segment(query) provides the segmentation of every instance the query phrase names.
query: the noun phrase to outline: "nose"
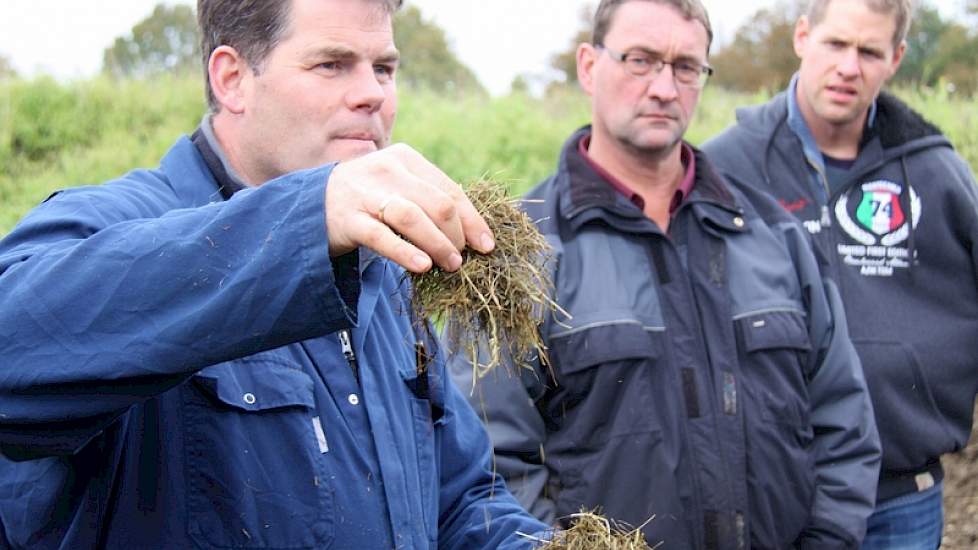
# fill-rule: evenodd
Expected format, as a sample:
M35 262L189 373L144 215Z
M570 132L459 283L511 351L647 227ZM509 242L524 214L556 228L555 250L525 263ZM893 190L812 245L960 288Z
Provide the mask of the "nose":
M678 91L674 76L672 64L667 64L657 73L653 73L650 81L648 85L647 93L650 98L666 103L676 100L678 96Z
M845 78L854 78L860 74L861 70L859 59L859 51L855 48L848 48L842 54L836 66L836 69L839 75Z
M356 70L352 72L346 95L346 100L348 108L355 111L363 110L371 113L377 111L386 99L386 93L372 65L368 64L359 64Z

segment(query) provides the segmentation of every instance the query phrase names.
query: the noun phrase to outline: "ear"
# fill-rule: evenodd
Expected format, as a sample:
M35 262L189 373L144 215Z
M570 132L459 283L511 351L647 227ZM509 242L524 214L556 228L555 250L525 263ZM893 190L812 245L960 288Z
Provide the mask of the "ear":
M239 114L243 112L245 108L247 92L253 73L247 61L232 47L224 45L215 49L208 60L208 72L211 88L222 110L227 110L232 113Z
M797 20L795 27L793 37L793 45L796 56L802 59L810 34L810 25L807 16L803 15Z
M589 43L583 43L578 46L576 57L577 65L577 78L583 90L589 95L593 95L593 82L594 84L593 72L598 53L599 53L595 46Z
M890 69L890 77L896 74L897 70L898 70L903 58L906 51L907 45L906 41L902 41L900 45L895 49Z

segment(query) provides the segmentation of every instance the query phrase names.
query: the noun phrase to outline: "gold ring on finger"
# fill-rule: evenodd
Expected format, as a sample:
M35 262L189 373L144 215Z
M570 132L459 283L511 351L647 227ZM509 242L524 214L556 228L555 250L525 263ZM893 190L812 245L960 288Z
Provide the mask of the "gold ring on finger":
M386 223L384 217L384 213L386 208L390 203L394 197L393 196L389 196L382 202L378 210L377 215L377 219L382 223Z

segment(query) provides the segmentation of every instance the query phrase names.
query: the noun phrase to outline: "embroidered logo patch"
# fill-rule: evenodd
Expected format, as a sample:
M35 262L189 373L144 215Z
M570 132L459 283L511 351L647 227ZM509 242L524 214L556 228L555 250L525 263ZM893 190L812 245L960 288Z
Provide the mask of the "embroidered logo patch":
M919 223L921 214L921 201L916 192L910 188L910 213L905 213L900 203L903 186L890 181L878 180L866 183L844 195L836 202L834 214L842 230L857 244L843 243L838 244L838 252L846 265L858 267L863 276L892 276L896 269L904 269L910 266L909 250L901 244L908 239L911 227L916 228Z

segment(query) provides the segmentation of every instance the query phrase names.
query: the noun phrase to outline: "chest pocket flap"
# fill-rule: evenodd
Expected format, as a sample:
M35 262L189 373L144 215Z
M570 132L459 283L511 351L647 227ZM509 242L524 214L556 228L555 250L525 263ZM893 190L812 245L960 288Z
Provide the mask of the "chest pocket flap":
M792 311L768 311L749 315L736 320L743 338L745 351L749 353L762 350L786 348L807 351L811 349L811 345L805 323L804 317L800 312Z
M243 359L206 368L201 371L193 378L198 388L217 402L238 410L250 412L289 407L314 408L314 391L313 382L309 375L293 365L266 357L256 357Z
M550 339L554 362L566 375L582 371L594 366L630 359L654 359L659 355L655 339L650 336L650 332L639 322L632 320L599 323L560 333L553 334Z

